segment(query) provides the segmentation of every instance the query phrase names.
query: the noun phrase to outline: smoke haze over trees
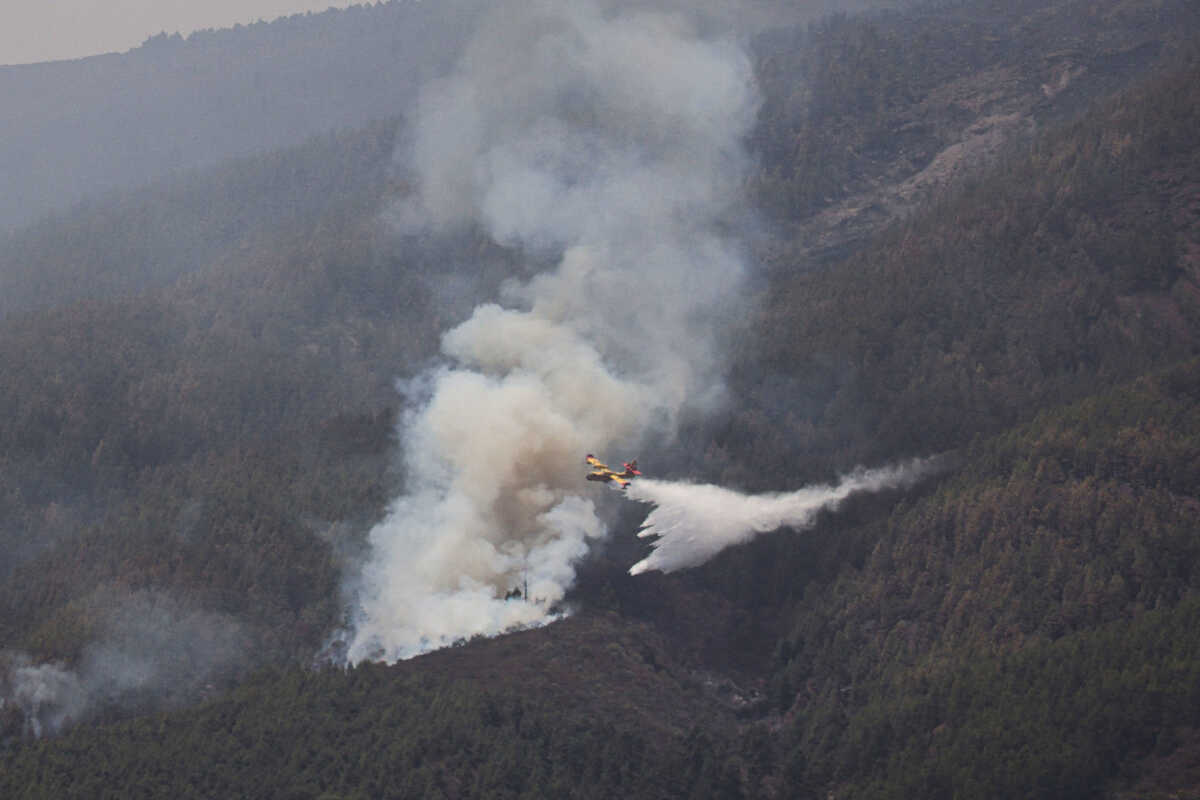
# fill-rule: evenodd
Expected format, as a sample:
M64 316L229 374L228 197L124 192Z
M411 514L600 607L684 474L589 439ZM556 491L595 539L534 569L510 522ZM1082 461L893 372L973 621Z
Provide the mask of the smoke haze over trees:
M442 71L459 48L478 4L472 0L446 0L436 3L400 2L290 17L231 30L198 30L187 37L158 35L128 53L49 63L0 67L0 173L5 176L5 191L0 197L0 233L100 192L137 186L169 174L298 143L311 136L354 127L394 115L413 102L417 87Z
M248 786L275 796L1162 797L1196 792L1200 482L1200 150L1200 13L1191 2L961 2L813 19L762 4L734 42L718 3L707 20L609 4L525 5L475 38L471 14L436 22L459 47L399 22L436 4L386 5L150 44L122 60L195 57L256 36L310 64L387 65L388 24L420 41L406 52L422 66L382 91L345 118L319 103L290 140L268 107L220 154L212 131L195 126L196 150L166 179L129 176L75 207L55 190L0 247L0 794L50 797L236 795ZM360 580L391 531L414 520L408 498L453 484L499 489L536 485L524 517L513 504L462 506L514 542L552 513L575 513L578 550L555 552L562 622L482 640L457 627L437 651L395 664L346 663L332 635L354 628L356 608L430 594L400 556L372 594ZM649 510L583 478L586 453L640 459L648 492L686 480L723 487L712 513L684 504L707 524L740 500L828 484L812 506L766 509L783 528L724 549L703 565L688 557L631 577L629 569L702 526L686 520L653 550L635 534ZM562 396L583 396L584 420L540 439L546 406L521 399L472 429L474 389L459 403L439 380L528 389L553 376L552 347L516 348L523 335L571 342ZM503 612L535 600L532 533L532 549L497 548L486 599ZM838 475L944 452L945 472L841 498ZM46 116L43 141L66 171L83 152ZM607 379L646 400L585 410ZM578 59L556 77L527 69L557 47ZM678 338L664 291L683 292L691 337ZM34 93L51 64L0 77ZM503 24L548 34L513 52ZM640 76L646 51L681 71ZM422 444L466 441L458 462ZM148 160L171 139L147 124ZM95 83L87 102L123 107ZM628 74L623 89L592 78Z

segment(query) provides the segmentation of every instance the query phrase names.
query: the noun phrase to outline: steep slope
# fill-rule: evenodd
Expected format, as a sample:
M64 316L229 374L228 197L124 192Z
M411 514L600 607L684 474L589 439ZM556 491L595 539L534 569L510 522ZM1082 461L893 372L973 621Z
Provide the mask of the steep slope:
M962 469L933 493L864 528L841 531L861 548L861 568L841 567L832 582L811 582L796 609L793 633L781 641L774 693L787 716L792 777L807 785L838 786L846 796L897 797L1091 796L1146 754L1169 755L1181 731L1199 726L1200 637L1194 624L1200 601L1200 543L1194 525L1200 502L1200 411L1200 362L1194 361L1063 409L1042 414L1030 424L969 448Z
M577 603L618 614L583 613L557 626L454 648L393 667L273 672L225 697L217 695L256 661L308 660L337 620L336 580L399 477L387 472L393 377L429 356L444 325L520 267L514 255L468 237L443 247L392 239L366 220L385 188L377 173L313 216L302 234L271 229L220 263L138 296L76 303L4 322L3 508L13 561L0 598L3 641L62 666L39 674L96 694L78 718L103 721L156 707L157 682L129 688L91 670L124 642L187 654L181 643L126 626L139 613L188 634L214 623L244 625L243 660L216 660L206 675L159 668L184 684L167 702L210 698L202 707L110 725L82 725L53 741L20 741L32 722L65 728L74 708L6 692L2 780L31 796L236 794L256 785L271 795L511 796L593 792L596 796L1089 796L1161 778L1194 750L1196 543L1197 310L1197 68L1194 64L1149 82L1001 160L999 167L933 202L833 269L814 270L801 245L778 252L764 304L742 335L729 412L661 456L681 472L752 488L783 488L863 462L955 449L959 470L901 500L897 493L851 503L808 535L770 535L684 575L628 577L635 514L582 573ZM8 679L31 676L19 657Z
M249 661L310 656L337 617L339 566L396 483L389 452L398 398L392 381L428 359L444 326L514 271L511 257L469 235L434 244L398 241L376 217L388 179L394 125L386 123L267 156L244 160L169 185L126 196L32 228L10 264L22 268L14 295L53 308L12 313L0 323L0 409L1 606L5 644L36 656L78 659L86 645L133 612L120 598L131 592L165 596L167 605L224 614L264 636Z
M189 170L136 190L122 190L44 218L4 238L0 253L0 319L80 300L125 298L149 289L169 286L183 277L247 259L248 254L310 235L311 229L334 214L347 218L370 217L385 193L395 188L388 175L398 123L393 117L354 131L316 137L288 149L232 160L206 170Z
M0 233L100 192L137 186L175 172L295 144L313 136L394 116L413 102L419 85L442 71L458 51L476 4L466 0L445 3L392 2L290 17L222 31L199 31L187 37L158 35L129 53L42 64L0 67L0 174L5 175L6 189L0 197Z
M249 784L270 794L364 793L369 796L515 796L566 791L578 796L794 796L805 791L849 797L1085 797L1139 774L1144 756L1186 754L1197 717L1200 641L1194 624L1200 587L1193 519L1200 502L1199 362L1193 362L1048 414L1023 427L972 447L959 472L928 495L865 525L841 518L818 534L816 542L780 535L749 548L771 551L774 569L796 573L813 553L840 547L843 553L807 582L791 633L779 643L770 706L783 716L738 728L728 696L651 628L615 617L578 616L559 625L446 650L391 667L365 666L348 672L274 673L192 711L95 728L7 751L2 781L29 797L118 796L141 790L156 796L243 792Z
M763 34L756 47L766 99L756 145L766 166L756 186L758 202L788 231L784 242L764 255L776 269L797 270L844 257L871 236L961 179L987 170L1014 144L1028 142L1034 133L1083 111L1096 97L1115 92L1188 47L1188 40L1200 24L1200 11L1189 2L1105 2L925 3L906 11L831 18L803 27L778 27Z
M0 753L0 791L10 797L291 797L451 798L456 797L729 797L739 782L729 742L704 730L730 726L730 712L705 699L702 685L682 670L652 631L605 618L582 616L548 629L448 650L391 666L368 664L346 670L264 672L228 696L179 714L78 731L39 745Z
M1049 404L1061 403L1196 352L1200 339L1200 274L1198 270L1200 167L1196 145L1197 69L1193 64L1101 106L1082 120L1041 137L1031 148L1006 160L988 175L951 192L924 213L891 228L877 242L833 269L792 275L773 284L747 338L737 378L743 402L707 460L718 471L723 458L770 473L805 463L811 475L905 454L938 452L966 444L974 434L995 432ZM744 482L744 465L725 478Z
M411 110L421 86L442 75L458 56L485 3L478 0L423 2L389 0L241 25L231 29L197 31L184 38L170 31L154 35L134 50L80 59L0 68L0 175L5 176L5 192L0 195L0 235L106 191L130 189L178 172L294 145L314 136L354 128ZM829 5L823 0L785 3L759 1L709 4L734 30L809 19ZM843 0L846 8L887 4L893 0Z

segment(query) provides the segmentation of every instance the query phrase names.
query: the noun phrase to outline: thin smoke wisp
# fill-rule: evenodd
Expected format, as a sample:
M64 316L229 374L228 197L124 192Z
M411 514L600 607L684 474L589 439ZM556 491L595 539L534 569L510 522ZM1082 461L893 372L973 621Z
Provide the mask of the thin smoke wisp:
M242 625L228 615L194 609L162 593L144 591L125 596L101 592L91 598L101 609L98 639L85 646L76 664L36 663L24 652L0 649L0 712L14 708L24 722L26 732L38 737L58 733L108 707L135 705L143 710L175 707L195 698L209 682L221 683L242 670L247 663L250 638Z

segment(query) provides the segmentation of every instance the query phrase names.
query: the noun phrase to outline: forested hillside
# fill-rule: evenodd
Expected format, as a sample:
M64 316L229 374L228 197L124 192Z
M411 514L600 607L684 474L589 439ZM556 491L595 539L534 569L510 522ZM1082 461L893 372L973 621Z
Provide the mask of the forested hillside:
M948 0L866 17L833 16L817 23L773 28L761 36L759 74L767 96L754 146L761 154L761 171L755 186L757 204L790 230L778 253L769 254L766 263L793 269L844 257L884 225L934 197L942 188L989 167L1014 142L1028 142L1032 133L1071 118L1095 100L1117 90L1182 49L1200 22L1200 13L1191 3L1109 3L1021 1L1000 7Z
M469 236L433 248L409 247L401 258L385 226L363 211L379 206L395 123L381 123L357 135L324 139L279 155L235 164L170 192L155 190L30 231L57 242L57 254L81 241L86 258L27 263L14 259L14 284L26 278L28 303L82 294L94 297L39 312L13 313L2 321L3 405L0 457L6 523L3 592L5 641L44 656L75 655L109 611L107 586L181 593L201 607L253 618L262 626L266 658L312 653L335 619L337 567L332 551L383 507L389 472L390 433L399 401L392 382L433 355L441 329L513 271L511 257ZM130 228L149 211L175 221L179 235L138 236ZM191 240L215 251L208 258L176 247ZM220 216L191 214L197 206L223 209ZM98 547L103 557L81 557Z
M995 432L1048 405L1058 404L1197 352L1200 317L1200 220L1196 212L1200 170L1194 134L1200 100L1194 67L1187 67L1118 96L1080 121L1055 129L1002 159L993 170L942 195L925 212L887 230L871 245L828 271L795 271L773 284L739 367L743 398L763 410L731 420L727 447L737 450L736 463L779 467L829 458L838 469L900 453L938 452L966 444L974 434ZM779 396L783 386L795 387L792 397Z
M441 334L548 256L499 245L471 227L447 236L397 234L394 215L413 187L393 167L406 122L396 117L99 198L11 234L0 256L0 795L7 797L1188 797L1200 791L1200 404L1200 18L1186 2L1026 2L1003 5L964 0L761 30L752 53L764 100L749 144L758 162L747 184L758 220L747 246L756 260L752 311L733 326L727 404L642 460L661 474L757 491L790 489L864 465L939 454L944 470L914 489L854 498L806 532L778 530L683 573L630 576L643 509L629 503L581 565L564 621L391 664L329 664L331 636L345 621L345 579L405 478L393 436L411 401L396 385L436 360Z
M382 120L358 131L324 136L272 154L233 160L209 170L192 170L143 188L112 192L100 200L80 204L68 213L51 215L12 234L0 254L0 319L24 311L52 307L82 299L99 300L133 296L147 289L166 287L192 273L249 260L247 256L304 236L327 217L358 218L371 214L388 188L388 167L395 144L396 120Z
M794 630L780 641L773 693L791 720L791 770L807 785L841 784L860 796L1094 796L1112 776L1136 773L1136 761L1150 753L1169 754L1184 732L1200 723L1200 640L1196 635L1198 566L1197 397L1200 363L1192 361L1129 386L1037 417L1034 422L968 448L962 468L928 497L898 506L887 518L843 533L857 539L859 569L842 568L832 581L810 585L794 613Z
M0 66L0 173L5 176L6 191L0 196L0 233L14 229L54 210L65 210L84 197L135 187L176 172L299 143L312 136L356 127L394 115L414 100L419 85L440 73L457 53L475 10L473 3L449 0L435 4L393 2L289 17L228 30L201 30L183 39L178 33L162 32L128 53L21 66Z

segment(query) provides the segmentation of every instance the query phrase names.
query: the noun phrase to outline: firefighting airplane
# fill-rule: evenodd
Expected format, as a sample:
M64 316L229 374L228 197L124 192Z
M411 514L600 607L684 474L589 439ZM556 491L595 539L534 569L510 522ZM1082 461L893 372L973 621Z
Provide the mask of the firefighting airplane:
M613 483L623 489L627 488L633 477L642 475L637 466L637 459L623 463L624 470L619 473L611 469L605 464L601 462L592 454L587 454L585 461L592 468L592 472L586 476L586 480Z

